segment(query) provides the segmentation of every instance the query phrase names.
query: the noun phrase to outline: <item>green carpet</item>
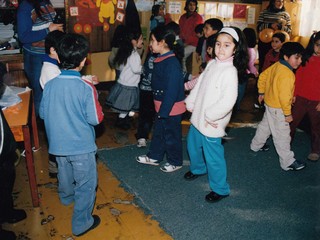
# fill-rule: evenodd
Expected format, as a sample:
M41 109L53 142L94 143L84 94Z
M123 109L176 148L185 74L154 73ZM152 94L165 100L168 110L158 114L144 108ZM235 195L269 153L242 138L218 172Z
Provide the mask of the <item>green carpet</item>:
M135 202L156 220L160 223L161 227L176 240L207 240L234 239L241 240L262 239L309 240L320 239L320 176L320 162L316 163L308 162L306 169L296 172L291 171L285 172L280 168L279 161L271 140L269 142L272 148L267 152L252 153L249 148L250 142L255 133L255 129L249 128L238 128L229 130L228 139L224 144L226 161L228 166L228 179L231 189L231 196L213 204L207 203L204 199L205 195L210 191L206 175L190 182L183 180L184 173L188 171L189 162L184 141L184 164L183 169L173 173L162 173L157 166L142 165L136 162L135 157L146 153L148 149L139 149L135 145L114 149L103 149L98 151L99 160L103 162L121 182L123 187L129 192L135 195ZM304 161L310 150L310 140L304 132L298 132L293 143L293 149L296 154L296 158Z

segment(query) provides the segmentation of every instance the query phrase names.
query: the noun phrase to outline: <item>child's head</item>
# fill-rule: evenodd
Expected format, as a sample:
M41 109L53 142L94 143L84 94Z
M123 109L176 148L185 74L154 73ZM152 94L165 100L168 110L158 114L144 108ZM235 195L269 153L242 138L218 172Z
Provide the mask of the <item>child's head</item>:
M203 32L204 24L198 24L195 28L195 32L198 38L202 37L203 36Z
M314 32L310 37L310 39L306 48L306 50L303 56L303 61L302 65L304 66L305 64L309 59L312 55L319 57L320 57L320 31L316 32Z
M138 48L142 48L143 44L143 37L140 29L130 29L126 27L123 29L122 36L123 34L122 39L119 43L119 48L114 59L115 64L120 66L122 64L126 64L127 62L128 57L131 55L133 50Z
M273 50L277 52L279 52L282 46L285 41L286 37L283 33L279 32L275 33L272 37L271 45Z
M58 43L60 40L65 34L64 32L58 30L54 30L56 31L49 32L46 37L45 40L45 51L50 57L55 59L58 60L58 56L56 51Z
M302 61L302 54L303 54L305 50L301 44L297 42L287 42L283 44L280 51L280 57L278 57L282 60L285 60L293 69L297 69L301 63Z
M158 5L154 5L152 8L151 13L152 11L152 16L150 17L160 16L164 16L164 6L162 5L156 4Z
M171 50L174 52L180 63L181 63L183 56L183 51L180 51L182 46L176 42L176 34L170 29L166 26L158 26L152 31L150 44L154 53L158 53L163 54Z
M252 28L247 28L243 29L243 31L244 34L247 42L247 44L249 48L253 48L255 47L257 42L257 38L255 30Z
M128 32L128 39L131 43L133 48L136 49L141 49L143 46L143 37L141 31L135 31L133 30Z
M213 54L213 51L216 38L216 34L214 34L207 38L206 45L207 48L206 51L210 58L212 58Z
M221 20L216 18L210 18L204 22L203 33L205 37L206 38L207 38L212 35L217 33L223 28L223 24Z
M192 13L197 11L198 1L196 0L187 0L185 5L184 10L187 12Z
M248 65L248 54L247 45L245 37L243 33L239 28L235 27L223 27L217 35L214 47L214 52L213 57L215 57L222 61L227 59L233 56L233 65L237 68L239 77L240 76L245 73Z
M60 67L63 69L74 69L78 68L79 72L80 71L84 65L89 49L89 44L87 40L84 36L78 34L68 33L70 34L65 34L59 42L57 47L59 59L60 59Z
M170 22L165 26L170 30L172 30L175 34L177 36L181 35L180 34L180 28L179 24L175 23L177 22L172 21Z

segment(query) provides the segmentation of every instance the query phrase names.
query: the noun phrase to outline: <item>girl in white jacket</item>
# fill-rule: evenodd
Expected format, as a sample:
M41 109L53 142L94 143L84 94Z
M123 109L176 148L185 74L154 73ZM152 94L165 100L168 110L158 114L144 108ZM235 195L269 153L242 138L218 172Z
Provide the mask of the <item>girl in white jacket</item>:
M208 64L206 68L199 78L198 82L185 101L186 105L188 111L192 112L191 123L187 139L187 147L190 159L190 171L183 176L187 180L194 180L200 175L208 173L209 184L212 191L204 198L209 202L215 202L229 195L230 191L229 185L226 180L227 176L226 162L224 156L224 148L220 141L225 134L225 129L231 117L233 107L237 98L238 78L238 74L243 74L247 67L248 63L247 44L240 29L233 27L224 28L219 32L214 45L214 58Z

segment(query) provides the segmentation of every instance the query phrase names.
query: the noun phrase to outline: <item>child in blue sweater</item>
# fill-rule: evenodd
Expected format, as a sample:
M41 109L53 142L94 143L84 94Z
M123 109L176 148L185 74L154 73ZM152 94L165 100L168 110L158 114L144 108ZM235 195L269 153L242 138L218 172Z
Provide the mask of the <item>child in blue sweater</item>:
M75 236L80 236L93 229L99 225L101 219L96 215L92 215L96 195L97 179L96 159L95 156L97 148L95 141L95 135L94 126L100 123L103 119L103 114L102 109L98 101L98 94L93 84L82 80L79 72L84 66L89 49L88 42L83 36L76 34L66 34L59 43L57 48L60 61L61 74L47 83L44 89L43 96L40 106L40 116L44 121L49 144L49 153L55 155L58 165L58 175L59 185L58 190L61 203L65 205L75 204L72 219L72 231Z
M136 160L140 163L145 164L153 165L157 166L163 159L165 154L168 162L160 168L164 172L172 172L182 168L182 134L181 121L182 115L185 111L184 98L185 98L184 89L184 83L181 64L182 56L176 55L174 51L178 44L175 45L176 37L172 30L165 26L159 26L152 32L150 44L154 53L159 53L159 55L154 61L154 68L153 68L151 85L152 87L156 114L153 134L149 151L147 155L138 156Z

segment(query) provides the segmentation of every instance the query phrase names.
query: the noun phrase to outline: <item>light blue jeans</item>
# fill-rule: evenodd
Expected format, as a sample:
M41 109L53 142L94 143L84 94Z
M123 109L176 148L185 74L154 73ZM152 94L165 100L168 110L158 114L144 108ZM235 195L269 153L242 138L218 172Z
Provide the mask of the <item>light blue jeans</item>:
M190 159L190 171L194 174L203 174L208 173L209 184L211 189L215 192L221 195L228 195L230 191L229 185L226 180L227 176L226 162L224 156L224 148L221 142L221 138L208 137L202 134L191 124L187 138L187 148Z
M96 197L97 175L95 152L85 154L66 156L57 156L56 158L58 165L58 176L59 184L58 191L61 204L68 205L74 202L74 207L72 219L72 232L77 235L82 233L92 226L94 219L93 221L92 213Z

